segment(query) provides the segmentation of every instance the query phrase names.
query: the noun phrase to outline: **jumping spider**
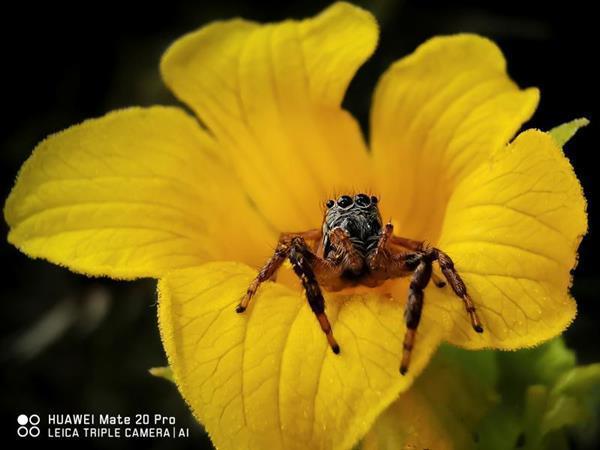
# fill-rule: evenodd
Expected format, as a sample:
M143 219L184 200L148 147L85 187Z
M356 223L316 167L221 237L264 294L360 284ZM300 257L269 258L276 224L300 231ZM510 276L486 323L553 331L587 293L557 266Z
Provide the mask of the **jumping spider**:
M321 287L331 291L338 291L344 288L359 285L375 287L392 278L411 276L405 313L406 330L400 371L403 375L407 372L423 305L424 290L432 277L437 287L442 288L446 283L432 273L432 262L437 261L444 276L457 296L462 299L474 330L480 334L483 329L465 285L455 268L451 258L440 250L429 246L422 242L393 235L393 226L390 222L383 226L378 206L378 197L361 194L354 196L343 195L336 200L328 200L322 228L302 232L281 234L275 252L251 283L236 309L239 314L244 312L261 283L273 277L287 257L290 261L294 271L301 280L309 305L315 314L333 352L339 354L340 348L334 337L327 317ZM306 241L314 243L311 248Z

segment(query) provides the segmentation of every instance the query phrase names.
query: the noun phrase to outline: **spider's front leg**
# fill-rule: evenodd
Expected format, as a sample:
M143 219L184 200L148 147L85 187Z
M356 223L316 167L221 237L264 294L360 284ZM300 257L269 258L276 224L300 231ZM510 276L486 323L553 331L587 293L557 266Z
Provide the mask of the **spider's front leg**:
M455 294L462 299L471 322L472 328L479 333L483 333L483 328L480 320L477 314L474 304L467 291L466 285L456 270L452 259L440 249L429 247L424 242L391 235L389 241L390 243L415 251L416 253L427 254L433 260L437 260L442 272Z
M442 287L446 284L439 280L435 280L432 270L432 261L438 261L443 274L457 296L461 298L470 317L472 326L476 332L483 332L483 328L475 310L474 305L461 278L455 269L453 262L448 255L436 248L428 247L424 242L396 236L393 235L393 225L389 222L383 229L376 248L369 260L369 267L375 276L381 279L386 279L404 276L412 273L405 313L406 331L403 347L403 354L400 371L403 375L407 372L415 339L416 332L420 321L424 297L424 290L432 277L438 287ZM393 245L402 247L407 250L395 249Z
M476 332L481 333L484 331L476 311L475 306L467 291L466 286L456 270L455 270L453 262L449 256L440 250L435 248L431 250L435 253L435 256L446 279L447 279L455 294L463 300L466 310L469 315L472 327Z
M339 354L340 348L333 335L331 326L326 314L324 298L313 269L313 265L322 270L327 267L328 263L312 253L301 234L286 234L281 237L274 254L251 283L245 295L235 310L239 313L244 312L250 300L254 295L261 284L273 276L281 266L285 259L288 258L294 271L301 281L309 304L327 338L329 344L333 352ZM303 235L306 235L313 232L308 232Z
M404 314L406 329L403 344L403 349L400 372L404 376L408 370L413 349L417 330L420 322L424 299L424 290L427 286L432 276L432 255L420 252L414 252L398 251L392 248L388 248L388 243L391 237L392 226L388 223L380 239L379 245L369 260L370 267L374 275L382 279L387 279L405 276L411 274L411 279L408 291L408 300L406 304Z
M428 284L432 274L432 261L424 255L420 255L420 260L417 267L413 273L409 287L408 294L408 299L405 310L405 315L406 331L403 344L403 354L400 369L402 375L406 374L409 366L411 356L414 345L416 331L420 321L423 304L424 294L424 289Z
M313 229L302 233L282 233L279 238L278 243L273 255L259 271L259 272L249 286L246 293L236 308L236 312L243 313L247 308L250 301L262 283L272 278L277 272L285 260L289 255L291 248L292 239L295 237L301 237L307 239L318 239L320 236L320 230Z
M293 241L289 255L289 259L296 274L301 280L309 304L327 338L329 344L332 350L335 354L339 354L340 348L333 335L330 323L325 312L325 302L314 272L311 266L311 260L318 258L309 249L301 238L298 238Z

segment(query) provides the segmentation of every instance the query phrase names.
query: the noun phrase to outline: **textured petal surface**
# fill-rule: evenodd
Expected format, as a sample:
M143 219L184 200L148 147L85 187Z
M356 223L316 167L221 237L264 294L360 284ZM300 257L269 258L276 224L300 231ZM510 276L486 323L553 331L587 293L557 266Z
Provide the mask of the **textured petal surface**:
M222 449L269 448L292 449L348 449L366 432L380 412L403 390L407 389L412 380L423 368L439 341L439 329L424 322L409 374L404 378L398 371L404 330L402 307L392 299L373 294L326 297L327 312L341 349L339 356L331 352L312 312L301 294L278 284L265 283L244 315L235 314L234 308L255 273L244 265L232 263L210 263L200 267L175 271L159 282L159 319L163 341L177 385L197 418L205 425L216 447Z
M164 55L161 66L163 78L176 95L193 109L226 150L245 189L256 205L276 228L283 231L293 231L315 227L321 220L323 202L334 192L368 188L369 162L359 128L352 117L339 107L347 85L357 69L372 52L376 44L378 31L374 18L366 11L345 3L336 3L314 18L302 21L291 21L263 26L239 19L211 24L178 40Z
M382 77L376 90L371 118L372 146L377 168L377 189L383 198L384 216L395 218L398 232L407 236L436 242L440 232L447 201L456 183L497 150L502 148L532 114L538 102L537 89L520 90L506 74L506 64L501 52L493 42L479 36L466 34L431 39L419 47L414 53L392 65Z
M576 306L568 292L571 281L570 270L575 266L578 246L587 229L586 206L581 187L569 162L549 134L530 129L519 135L515 141L461 182L450 200L439 246L451 256L465 281L481 316L485 332L481 334L473 333L461 303L449 290L428 289L430 307L439 308L440 319L446 315L450 327L449 342L470 348L489 347L511 349L534 345L559 333L575 318Z
M3 210L10 228L9 241L32 257L41 257L79 272L122 278L149 276L157 277L169 269L199 264L210 259L230 257L256 263L256 248L269 250L264 243L273 238L261 219L255 214L215 149L214 142L200 128L195 120L177 108L154 107L146 109L134 108L111 113L99 119L90 120L49 137L39 145L24 165ZM252 236L245 236L238 232L239 223L231 220L230 209L234 209L240 221L253 230Z

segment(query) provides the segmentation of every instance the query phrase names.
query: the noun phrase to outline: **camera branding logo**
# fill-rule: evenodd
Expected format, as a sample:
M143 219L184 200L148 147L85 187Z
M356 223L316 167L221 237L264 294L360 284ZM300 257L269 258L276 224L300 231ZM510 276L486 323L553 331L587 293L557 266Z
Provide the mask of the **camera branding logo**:
M17 431L17 435L22 438L27 437L32 437L37 438L40 434L40 429L37 425L40 423L40 419L39 415L35 414L29 415L22 414L17 417L17 421L19 425Z

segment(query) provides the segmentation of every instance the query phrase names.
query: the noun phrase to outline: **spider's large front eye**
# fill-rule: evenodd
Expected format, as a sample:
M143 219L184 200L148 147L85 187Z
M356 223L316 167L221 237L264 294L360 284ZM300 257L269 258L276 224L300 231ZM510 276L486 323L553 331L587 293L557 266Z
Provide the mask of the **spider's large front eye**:
M339 206L342 208L346 208L352 205L353 201L353 200L350 196L344 195L339 198L337 202L338 206Z
M359 206L363 207L367 207L370 205L371 201L369 197L365 194L357 194L355 198L355 203Z

